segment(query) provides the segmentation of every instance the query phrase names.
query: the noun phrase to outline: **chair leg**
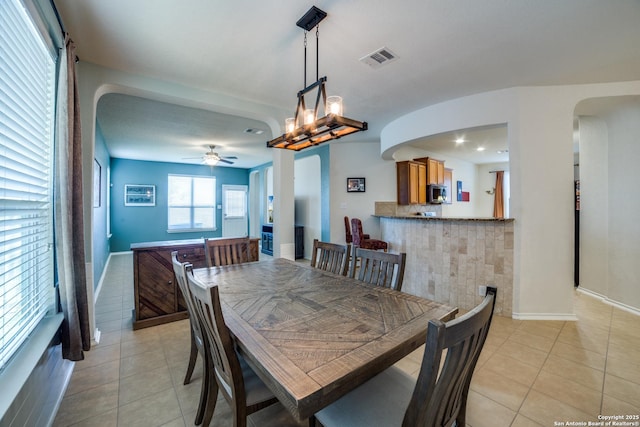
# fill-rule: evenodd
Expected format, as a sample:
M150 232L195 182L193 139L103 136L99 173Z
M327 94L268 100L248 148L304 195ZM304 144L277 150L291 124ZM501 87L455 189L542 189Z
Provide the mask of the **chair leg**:
M309 417L308 421L309 427L316 427L317 423L316 424L316 419L314 415L313 415Z
M194 370L198 352L193 331L191 329L191 343L190 356L188 366L184 380L183 384L186 385L190 383L192 375Z
M215 373L213 363L207 354L207 368L205 373L205 377L207 378L206 406L206 410L204 416L202 424L203 427L207 427L210 425L215 409L218 396L218 384L215 378Z
M199 425L202 424L205 414L205 410L207 409L208 395L210 386L209 381L211 381L209 369L207 362L205 358L201 358L203 367L203 374L201 386L200 398L195 420L195 425Z

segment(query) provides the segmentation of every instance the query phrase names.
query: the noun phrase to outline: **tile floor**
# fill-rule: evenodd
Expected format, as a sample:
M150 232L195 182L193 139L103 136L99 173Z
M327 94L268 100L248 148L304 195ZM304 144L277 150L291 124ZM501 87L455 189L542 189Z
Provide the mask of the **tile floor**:
M597 421L598 414L631 416L640 414L640 317L612 307L584 294L575 293L575 306L579 322L521 321L496 316L473 378L468 402L467 421L472 427L531 426L558 426L562 423ZM188 320L135 331L131 327L131 310L133 306L132 254L112 255L96 307L97 325L102 334L99 344L86 354L86 358L77 364L53 426L192 426L200 390L201 372L199 361L191 383L185 387L182 383L188 359L189 341ZM278 405L249 416L249 425L257 427L272 426L307 425L295 422ZM420 349L397 363L403 369L417 376L421 355ZM219 400L212 426L230 425L230 413L225 401Z

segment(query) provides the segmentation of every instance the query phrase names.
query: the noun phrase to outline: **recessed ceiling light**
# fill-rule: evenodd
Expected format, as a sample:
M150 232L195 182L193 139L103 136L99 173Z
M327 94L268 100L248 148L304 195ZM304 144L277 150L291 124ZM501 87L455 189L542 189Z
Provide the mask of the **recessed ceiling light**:
M461 144L465 142L464 139L465 138L458 138L455 140L456 144Z
M499 154L508 153L508 150L506 149L504 150L498 150L497 153Z
M481 146L477 148L477 151L484 151L485 149L485 148Z

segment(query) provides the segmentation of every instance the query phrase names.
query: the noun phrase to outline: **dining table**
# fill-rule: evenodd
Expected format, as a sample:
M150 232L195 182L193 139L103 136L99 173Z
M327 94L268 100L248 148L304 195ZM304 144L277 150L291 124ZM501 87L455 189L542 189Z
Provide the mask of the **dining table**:
M364 283L354 279L312 267L308 264L281 258L219 267L193 269L194 275L207 286L218 286L225 323L235 338L240 353L291 414L299 420L304 420L358 386L392 365L425 343L428 321L435 318L447 321L455 317L457 308L406 293Z

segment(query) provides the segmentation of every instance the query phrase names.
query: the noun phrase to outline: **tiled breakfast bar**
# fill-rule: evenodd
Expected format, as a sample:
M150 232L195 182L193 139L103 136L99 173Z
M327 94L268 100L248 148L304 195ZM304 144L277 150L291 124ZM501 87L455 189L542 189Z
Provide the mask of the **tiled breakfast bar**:
M479 294L479 285L489 285L498 287L495 311L499 315L512 317L513 282L514 219L425 217L420 215L390 215L376 214L380 219L382 239L388 242L390 252L406 252L407 257L403 288L404 292L430 299L469 311L483 299Z

